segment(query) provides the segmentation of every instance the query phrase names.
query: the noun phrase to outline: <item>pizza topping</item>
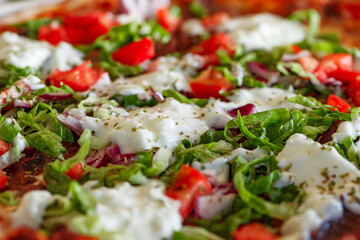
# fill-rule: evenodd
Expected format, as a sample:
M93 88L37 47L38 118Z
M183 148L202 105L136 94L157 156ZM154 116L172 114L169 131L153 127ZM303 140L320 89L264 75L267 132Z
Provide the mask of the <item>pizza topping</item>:
M165 193L168 197L181 201L180 214L184 220L193 210L195 200L200 196L208 193L211 191L212 187L208 179L195 169L191 167L186 165L182 165L178 173L177 174L175 179L167 189Z
M93 85L97 82L101 73L98 69L91 67L91 62L87 61L76 67L70 70L66 71L61 71L57 69L49 75L49 80L54 86L59 87L63 84L65 84L72 88L75 91L85 91L89 89Z
M24 68L28 66L34 68L39 69L51 55L51 47L47 44L43 42L40 42L21 37L15 33L7 32L1 34L0 41L0 62L3 64L8 64L13 65L20 68Z
M236 240L275 240L276 238L274 234L267 230L265 226L258 223L253 223L242 226L232 233L232 237Z

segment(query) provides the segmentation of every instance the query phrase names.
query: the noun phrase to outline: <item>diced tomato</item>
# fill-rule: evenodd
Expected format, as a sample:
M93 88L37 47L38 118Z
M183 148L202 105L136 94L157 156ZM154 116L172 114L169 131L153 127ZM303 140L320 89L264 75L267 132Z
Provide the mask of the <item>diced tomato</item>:
M5 188L7 183L8 179L7 175L0 169L0 189Z
M53 24L47 25L40 27L38 35L38 39L47 41L52 44L55 45L62 41L65 41L75 45L82 44L88 44L92 43L95 39L104 34L107 33L113 24L112 20L107 13L101 12L96 12L83 16L69 16L65 17L63 25L57 24Z
M209 97L219 98L221 97L220 92L225 91L227 91L232 88L232 84L219 72L211 68L209 68L204 71L195 79L191 82L190 86L196 98L211 98Z
M328 98L327 101L327 105L328 105L332 106L336 108L341 112L348 113L351 108L351 105L345 100L335 95L331 94Z
M319 63L320 62L316 59L312 57L302 57L298 59L298 63L302 66L305 71L311 73L316 69Z
M0 139L0 156L7 152L10 147L10 146L7 142L2 139Z
M87 61L69 71L61 71L56 69L52 72L48 78L51 84L57 87L60 87L62 83L67 85L75 91L84 91L88 90L91 86L95 84L99 78L101 72L94 68L90 67L92 62Z
M232 236L234 240L275 240L276 236L268 231L265 226L259 223L251 223L246 225L240 226L237 230L232 233Z
M184 219L192 212L195 199L200 196L206 194L211 191L212 187L208 179L197 170L185 164L181 166L181 167L178 173L177 172L176 180L168 187L166 191L166 195L181 202L180 213Z
M155 48L152 39L147 37L135 42L133 42L117 50L112 54L112 58L116 61L126 65L134 66L138 65L146 60L153 58L155 55Z
M360 81L360 72L353 71L339 70L339 69L337 70L332 72L327 75L330 77L335 78L335 79L340 81L346 84L356 81Z
M100 239L96 237L91 237L83 236L67 229L63 229L59 230L50 236L50 240L86 240L96 240Z
M208 30L213 30L218 26L229 20L230 20L230 15L226 12L218 12L208 16L207 16L202 19L202 23L204 27Z
M221 49L232 55L235 51L234 44L230 38L227 35L223 33L219 33L212 36L208 39L204 40L197 45L192 48L191 52L197 54L201 55L216 54L217 51Z
M357 21L360 20L360 2L356 1L341 1L337 3L339 5L339 9L343 16L347 18L350 17L357 20Z
M12 230L8 233L6 234L4 239L2 240L47 240L48 238L43 234L40 231L29 228L24 226L25 227L20 227Z
M335 54L330 54L326 56L322 59L317 67L314 72L320 82L325 83L327 83L328 77L329 79L328 74L329 74L337 70L352 71L354 66L354 62L352 57L350 54L340 53L333 53Z
M291 49L292 49L294 53L300 53L302 50L300 47L295 44L293 44L292 46L291 44Z
M177 17L171 14L170 8L166 7L167 8L161 8L157 10L157 19L161 26L170 32L174 32L177 28L179 25L181 21L181 17Z
M340 240L358 240L360 239L360 235L359 237L355 234L347 233L343 235Z
M82 177L84 173L83 163L79 162L80 163L75 163L69 170L69 171L65 173L68 176L73 180L80 180Z
M111 18L110 18L108 13L102 12L95 12L84 16L67 16L64 20L64 26L66 30L68 38L71 43L76 45L79 44L88 44L92 43L95 39L104 34L108 32L112 24Z
M67 36L65 29L62 25L56 24L51 24L49 25L45 25L40 27L38 31L38 36L39 40L43 40L48 42L53 45L57 45L58 44L62 41L68 41Z
M25 95L31 92L31 88L27 83L26 81L20 80L18 81L16 81L11 87L0 92L0 106L4 105L4 104L12 102L15 99ZM1 109L4 110L4 108Z

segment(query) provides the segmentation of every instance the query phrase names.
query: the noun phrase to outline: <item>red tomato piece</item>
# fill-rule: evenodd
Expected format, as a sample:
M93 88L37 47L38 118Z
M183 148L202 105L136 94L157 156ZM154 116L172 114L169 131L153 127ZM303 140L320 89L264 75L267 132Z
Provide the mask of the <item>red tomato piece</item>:
M332 77L344 83L348 83L356 81L360 81L360 72L351 71L339 70L339 69L337 70L332 72L327 75L330 77Z
M68 41L67 36L67 34L64 27L58 24L52 24L48 25L45 25L40 27L38 31L38 36L39 40L43 40L48 42L53 45L56 45L62 41Z
M167 8L161 8L157 10L157 19L161 26L170 32L174 32L177 28L179 25L181 21L181 17L177 17L171 14L170 10L167 6Z
M78 44L88 44L92 43L95 39L104 34L108 32L112 24L111 18L110 18L108 13L102 12L95 12L84 16L67 16L64 20L64 25L70 43L77 45Z
M267 230L265 226L259 223L252 223L242 226L240 226L237 230L232 233L232 236L234 240L274 240L276 239L275 235L271 233Z
M219 33L212 36L208 39L204 40L197 45L192 48L191 52L197 54L201 55L216 54L217 51L221 49L232 55L235 51L234 44L232 41L226 34L222 33Z
M39 231L23 226L25 227L20 227L12 230L8 233L6 235L4 239L5 240L47 240L48 238L43 234Z
M5 188L7 183L8 179L7 175L0 169L0 189Z
M206 194L211 191L212 187L208 179L197 170L190 166L183 164L177 174L176 179L167 189L165 193L169 197L180 201L181 203L180 209L180 213L184 219L192 212L195 199L200 196Z
M202 23L204 27L208 30L213 30L218 26L231 19L230 15L226 12L218 12L208 16L207 16L202 19Z
M155 55L155 49L154 44L151 38L147 37L135 42L133 42L117 50L112 54L112 58L116 61L126 65L134 66L138 65L146 60L153 58Z
M191 82L190 86L196 98L211 98L209 97L219 98L221 97L220 92L223 91L227 91L232 88L232 84L219 72L211 68L208 68L208 69L204 71L195 79Z
M63 229L59 230L50 236L50 240L86 240L97 240L100 238L95 237L91 237L83 236L72 231L66 229Z
M316 69L319 63L320 62L316 59L312 57L302 57L298 59L298 63L302 66L305 71L311 73Z
M292 46L291 44L291 49L292 49L294 53L300 53L302 50L300 47L295 44L293 44Z
M48 78L51 84L57 87L60 87L62 83L67 85L75 91L84 91L88 90L91 86L95 84L102 72L91 67L91 61L87 61L69 71L61 71L56 69L52 72Z
M5 141L1 139L0 140L0 156L7 152L10 147L10 145Z
M331 94L328 98L327 101L327 105L328 105L332 106L336 108L341 112L348 113L351 108L351 105L345 100L335 95Z
M320 82L325 83L327 83L328 77L329 79L328 74L329 74L337 70L352 71L354 66L354 62L352 57L350 54L340 53L333 53L335 54L330 54L326 56L322 59L317 67L314 72Z
M80 180L82 177L84 173L83 163L79 162L80 163L75 163L65 174L71 178L73 180Z
M356 234L346 233L348 234L344 234L341 238L340 240L359 240L359 239Z

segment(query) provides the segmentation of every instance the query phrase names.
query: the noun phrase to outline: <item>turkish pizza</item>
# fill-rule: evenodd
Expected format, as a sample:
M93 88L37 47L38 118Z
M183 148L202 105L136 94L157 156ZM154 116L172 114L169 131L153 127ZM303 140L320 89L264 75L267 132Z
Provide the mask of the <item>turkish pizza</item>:
M70 0L0 16L0 240L47 240L223 240L227 239L242 240L360 240L360 52L346 36L324 31L336 16L345 16L337 29L355 29L358 25L355 4L349 8L332 6L330 14L310 8L287 13L281 10L285 5L263 5L275 8L282 16L267 12L244 14L235 3L217 8L219 1L110 1ZM326 20L321 28L321 19Z

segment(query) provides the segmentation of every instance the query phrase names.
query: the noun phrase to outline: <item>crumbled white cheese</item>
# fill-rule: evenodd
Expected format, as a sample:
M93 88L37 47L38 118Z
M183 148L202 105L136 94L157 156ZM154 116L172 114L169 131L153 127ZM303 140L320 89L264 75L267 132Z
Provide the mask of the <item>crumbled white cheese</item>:
M51 73L53 70L58 69L61 71L65 71L70 70L75 67L79 65L83 62L82 57L83 57L83 53L76 49L71 45L65 42L60 42L54 49L50 58L46 63L44 66L44 73L47 74Z
M350 136L352 140L360 136L360 118L358 115L356 118L351 121L345 121L341 123L338 127L337 131L332 136L333 141L336 143L342 144L345 139L346 138Z
M92 130L96 137L102 138L119 145L122 153L133 153L151 149L155 147L163 147L172 150L180 143L182 139L187 139L193 142L198 142L201 135L211 127L224 127L227 121L232 119L223 107L219 107L219 101L211 100L204 109L192 104L183 104L169 97L163 102L151 107L129 109L127 117L117 116L109 116L109 118L101 120L93 117L86 117L81 119L82 128ZM229 103L229 108L233 109L237 106Z
M305 28L300 24L273 14L267 13L260 13L262 14L251 15L243 17L237 17L225 22L218 27L218 31L227 33L230 38L238 45L243 45L247 51L259 49L270 50L276 46L292 44L293 43L299 42L305 39Z
M24 68L28 66L34 68L39 69L50 56L52 47L46 42L41 42L29 39L25 37L20 36L15 33L9 32L4 32L0 37L0 63L13 65L20 68Z
M26 193L22 199L20 204L16 211L12 215L12 226L17 227L25 225L35 229L39 228L42 221L43 215L48 205L53 201L53 197L50 192L43 190L37 190Z
M100 217L104 229L111 232L122 231L132 236L136 240L158 240L170 238L174 231L180 230L182 223L182 219L179 213L180 202L172 199L163 194L165 187L163 183L159 181L149 181L146 185L140 186L132 186L126 182L120 184L112 188L108 188L104 187L90 191L90 194L96 199L98 203L94 214Z
M301 109L305 108L299 104L295 104L287 101L288 98L296 96L291 90L286 90L278 88L251 88L249 89L238 89L231 91L229 96L227 97L230 101L242 106L250 103L255 105L258 112L269 110L277 108L283 108L294 109L296 108Z
M333 146L323 145L312 140L301 134L295 134L290 137L282 151L277 155L278 165L287 172L293 175L294 184L303 188L307 194L304 203L299 209L300 215L292 217L286 221L282 227L282 234L300 234L304 239L308 239L309 232L315 229L322 223L329 220L333 220L341 217L343 211L340 198L349 210L355 213L360 213L360 185L359 187L360 172L354 165L340 155ZM313 215L316 213L317 217L313 216L313 219L320 219L318 226L314 224L309 225L306 218L311 210Z

